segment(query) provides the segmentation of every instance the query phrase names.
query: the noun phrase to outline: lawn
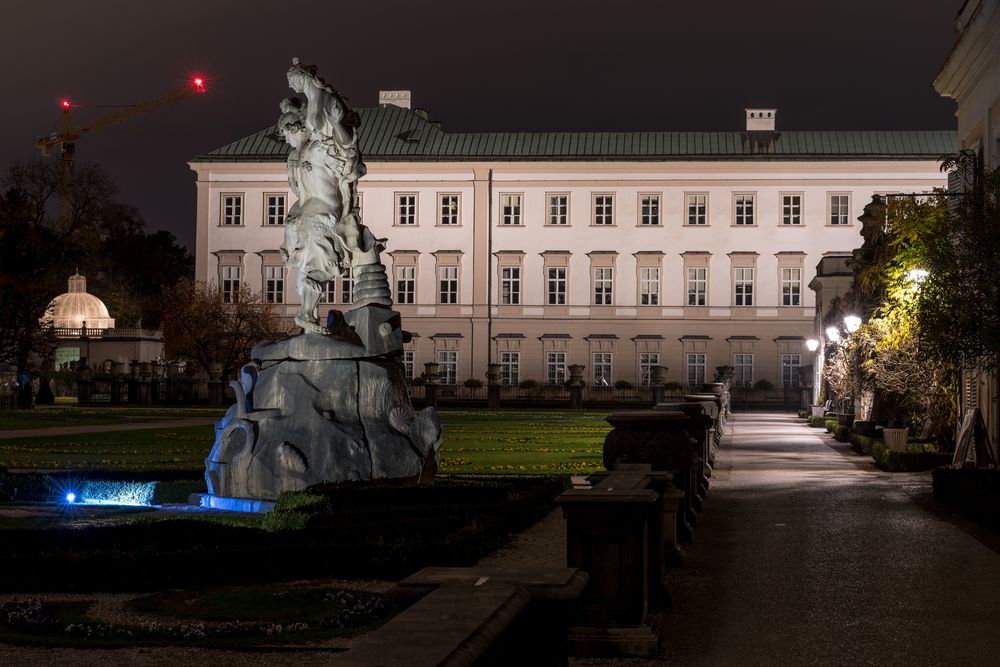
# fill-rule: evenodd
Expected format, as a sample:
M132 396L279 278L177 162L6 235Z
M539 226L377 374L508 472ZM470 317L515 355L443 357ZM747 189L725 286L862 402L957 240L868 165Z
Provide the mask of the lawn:
M445 434L440 469L441 473L558 474L579 474L602 470L602 444L610 427L604 420L605 412L537 411L446 411L439 412ZM201 471L214 437L212 426L188 427L81 434L65 437L24 437L0 440L0 467L47 469L97 469L135 471L184 470ZM80 410L77 419L106 420L74 423L120 423L138 415L135 411ZM149 411L154 414L183 415L172 411ZM197 416L211 415L210 411L200 411Z
M9 430L21 430L56 427L119 424L133 422L146 422L174 418L207 417L221 417L224 411L217 408L82 408L67 406L57 406L27 410L9 410L0 411L0 431Z

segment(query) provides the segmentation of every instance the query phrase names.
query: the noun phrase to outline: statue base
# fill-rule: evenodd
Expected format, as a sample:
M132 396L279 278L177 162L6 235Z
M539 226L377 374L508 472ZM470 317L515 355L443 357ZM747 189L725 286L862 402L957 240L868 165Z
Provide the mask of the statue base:
M238 399L216 427L216 441L205 464L209 493L214 496L274 500L284 491L300 490L317 483L390 479L429 484L436 473L442 436L440 423L433 408L427 408L417 415L410 404L403 369L398 354L402 347L398 313L376 305L349 312L348 322L354 326L355 336L336 337L311 333L257 345L252 352L253 360L242 369L240 383L233 383Z

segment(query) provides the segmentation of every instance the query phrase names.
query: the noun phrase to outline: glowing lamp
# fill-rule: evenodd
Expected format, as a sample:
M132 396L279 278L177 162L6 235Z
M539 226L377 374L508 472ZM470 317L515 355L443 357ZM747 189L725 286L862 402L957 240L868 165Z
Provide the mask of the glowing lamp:
M65 99L61 101L61 106L64 110L68 111L69 110L71 106L71 102Z
M859 329L862 322L861 318L853 315L849 315L844 318L845 327L849 333L853 333Z
M66 494L65 498L67 503L74 503L76 499L76 494L71 492Z
M826 329L826 336L829 341L834 342L838 342L840 338L839 332L836 327L830 327Z
M805 344L809 351L814 352L818 349L819 345L819 341L816 339L808 339Z
M201 93L205 92L205 83L203 78L199 76L193 78L192 82L197 92Z

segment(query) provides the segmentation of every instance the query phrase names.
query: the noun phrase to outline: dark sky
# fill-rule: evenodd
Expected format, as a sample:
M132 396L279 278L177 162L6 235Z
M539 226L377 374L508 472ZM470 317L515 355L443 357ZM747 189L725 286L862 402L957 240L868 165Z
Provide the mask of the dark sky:
M290 94L283 76L294 55L319 66L321 75L357 106L375 106L379 89L412 89L414 102L452 130L742 130L745 106L777 106L779 130L954 129L954 102L939 97L930 84L955 40L953 22L962 0L692 0L596 0L406 1L106 0L3 0L0 22L3 103L0 121L0 169L13 161L35 159L34 139L56 129L62 96L84 105L128 104L159 96L198 72L206 75L210 93L85 137L77 144L77 160L98 162L118 184L122 200L139 207L150 229L168 229L193 248L196 188L187 160L274 123L279 100ZM82 119L106 110L82 108L75 113Z

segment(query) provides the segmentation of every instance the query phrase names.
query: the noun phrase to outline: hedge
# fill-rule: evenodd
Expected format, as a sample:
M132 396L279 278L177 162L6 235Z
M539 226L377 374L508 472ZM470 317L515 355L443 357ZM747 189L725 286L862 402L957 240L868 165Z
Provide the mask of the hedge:
M937 446L929 443L914 443L908 444L905 451L892 450L881 441L876 441L873 446L872 453L876 466L885 471L894 472L916 472L929 470L942 466L950 464L952 458L951 454L939 452Z
M826 425L826 418L822 416L810 416L808 419L809 426L815 428L824 428Z

